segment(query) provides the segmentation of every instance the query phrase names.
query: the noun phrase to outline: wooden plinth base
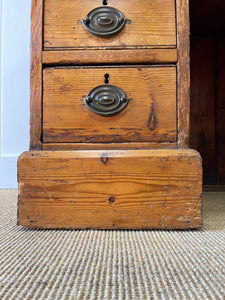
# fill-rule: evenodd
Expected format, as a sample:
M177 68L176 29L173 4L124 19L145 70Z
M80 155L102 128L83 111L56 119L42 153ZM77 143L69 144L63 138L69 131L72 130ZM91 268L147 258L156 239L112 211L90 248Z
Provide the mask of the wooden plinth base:
M202 225L201 213L202 169L200 156L195 150L123 150L85 151L31 151L23 153L18 160L19 197L18 206L18 224L26 227L39 228L70 228L123 229L177 229L198 228Z

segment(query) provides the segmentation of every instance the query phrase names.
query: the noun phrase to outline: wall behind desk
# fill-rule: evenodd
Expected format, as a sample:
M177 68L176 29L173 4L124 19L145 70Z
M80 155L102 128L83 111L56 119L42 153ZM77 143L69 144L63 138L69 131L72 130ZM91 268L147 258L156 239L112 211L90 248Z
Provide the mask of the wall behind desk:
M30 74L30 20L31 0L1 0L1 87L0 108L1 112L0 121L0 188L17 188L17 158L21 153L29 148L29 122L30 82L29 78Z

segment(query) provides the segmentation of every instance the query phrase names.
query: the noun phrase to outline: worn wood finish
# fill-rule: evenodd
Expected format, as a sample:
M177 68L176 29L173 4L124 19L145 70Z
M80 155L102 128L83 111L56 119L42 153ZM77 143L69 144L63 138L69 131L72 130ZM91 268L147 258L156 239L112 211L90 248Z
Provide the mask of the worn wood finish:
M217 183L220 184L224 185L225 183L225 83L224 85L225 76L225 35L218 40L218 55L217 59L218 71L217 92L216 111L216 116L217 120L216 127L216 133L217 153Z
M177 228L181 229L192 228L197 228L202 225L201 216L201 178L202 174L200 157L198 153L192 150L138 150L110 151L39 151L27 152L21 155L18 162L19 196L18 224L28 227L53 228L92 228L111 229L115 228L134 229L144 229L155 228L168 229Z
M216 85L215 81L216 67L216 38L212 37L193 37L191 44L191 104L190 127L190 147L200 152L203 158L203 182L206 184L215 184L217 180L216 159L217 161L215 135L216 131L215 124L215 97Z
M42 30L43 2L40 0L32 0L31 19L31 30L32 34L31 43L31 60L30 83L30 97L31 101L30 110L30 149L41 149L41 132L42 124L41 126L42 110L42 59L41 61L42 53Z
M104 39L93 36L85 30L80 21L93 9L102 5L102 0L87 0L83 1L77 0L45 0L44 25L44 48L80 48L97 47L109 48L113 47L118 48L125 48L135 46L143 46L164 45L168 46L172 45L176 45L176 32L175 9L175 4L174 0L144 0L140 1L134 0L125 0L121 1L115 0L109 0L107 5L114 7L119 10L124 14L125 18L131 20L131 24L126 24L122 31L117 35L111 38Z
M107 150L113 149L111 150L120 149L128 149L126 150L133 149L177 149L177 143L154 143L150 142L138 143L129 142L131 143L43 143L42 148L44 150L96 150L109 149Z
M177 0L176 3L177 29L177 44L178 52L177 75L177 89L178 121L178 148L188 148L189 144L189 128L190 106L190 86L189 53L189 0Z
M48 69L44 70L43 123L43 138L44 142L79 142L91 143L122 142L176 142L176 67L140 67L118 68L70 68ZM105 73L109 74L109 83L123 89L130 100L126 108L121 112L115 116L107 117L100 116L90 111L85 105L83 99L93 87L104 84Z
M201 159L198 153L192 150L168 149L163 148L187 146L189 122L189 83L188 0L126 0L122 1L108 0L108 5L114 6L123 12L126 18L131 20L117 37L105 39L93 37L81 26L81 20L92 8L103 5L101 0L79 0L33 0L32 17L31 124L31 149L40 149L42 141L44 149L55 149L59 151L31 151L23 153L18 160L19 199L18 204L18 225L34 228L59 228L142 229L178 229L197 228L201 226ZM130 100L128 106L118 115L111 117L102 117L89 111L83 101L88 92L96 86L104 84L105 74L109 74L109 83L118 86L124 90ZM131 150L134 148L157 147L157 150ZM178 31L177 35L178 57L176 50L176 21ZM44 50L42 43L42 30L44 34ZM44 3L44 20L42 9Z
M177 50L175 49L153 48L155 49L147 49L117 50L101 50L101 55L98 55L95 50L58 51L43 51L43 64L50 64L54 65L56 64L60 65L77 64L106 64L111 63L115 64L126 63L130 64L137 63L177 63Z

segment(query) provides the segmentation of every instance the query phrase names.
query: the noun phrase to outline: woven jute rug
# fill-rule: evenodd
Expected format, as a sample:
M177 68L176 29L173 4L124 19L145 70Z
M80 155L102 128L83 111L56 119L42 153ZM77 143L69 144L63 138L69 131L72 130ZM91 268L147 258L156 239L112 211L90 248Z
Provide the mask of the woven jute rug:
M118 299L203 299L225 299L225 192L208 192L203 195L203 214L204 226L201 230L178 231L138 231L64 230L35 230L25 229L16 225L16 212L17 190L0 190L0 262L0 299L60 299L69 299L73 300L84 299L97 299L101 300Z

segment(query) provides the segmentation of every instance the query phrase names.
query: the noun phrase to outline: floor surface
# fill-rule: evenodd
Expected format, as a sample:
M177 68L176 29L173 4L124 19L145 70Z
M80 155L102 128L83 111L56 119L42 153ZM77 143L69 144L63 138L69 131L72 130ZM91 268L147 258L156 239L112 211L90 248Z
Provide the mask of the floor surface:
M203 194L203 228L199 230L177 231L168 231L156 230L146 231L72 230L31 230L16 225L16 214L17 190L0 190L0 299L31 299L74 300L87 299L112 300L133 299L138 300L145 299L225 299L225 192L208 192Z

